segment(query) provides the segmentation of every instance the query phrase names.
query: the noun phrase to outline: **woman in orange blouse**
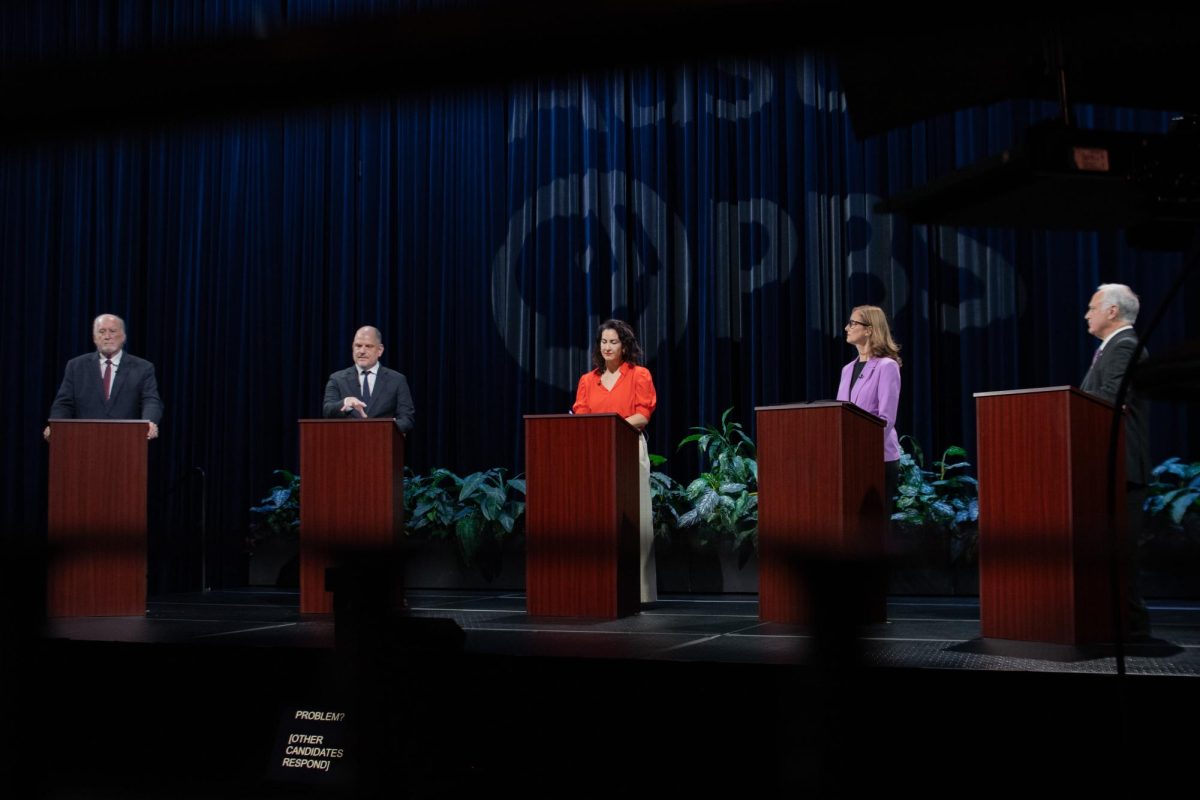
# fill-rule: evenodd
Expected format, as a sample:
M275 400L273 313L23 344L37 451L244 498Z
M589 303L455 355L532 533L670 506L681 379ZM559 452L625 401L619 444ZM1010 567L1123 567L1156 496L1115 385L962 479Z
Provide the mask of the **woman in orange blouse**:
M640 364L644 357L633 330L625 321L610 319L599 325L592 353L593 369L579 378L573 413L617 413L638 430L644 430L656 406L656 394L651 373ZM653 544L653 529L649 480L650 466L645 437L639 436L640 576L642 602L654 602L657 598L657 583Z

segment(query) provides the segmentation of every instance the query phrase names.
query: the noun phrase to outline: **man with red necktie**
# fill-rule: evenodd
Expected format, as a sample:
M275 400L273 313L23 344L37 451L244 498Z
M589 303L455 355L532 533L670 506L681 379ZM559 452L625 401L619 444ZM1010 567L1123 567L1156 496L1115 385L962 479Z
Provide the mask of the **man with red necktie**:
M125 322L119 317L108 313L97 316L93 323L93 337L97 351L71 359L66 367L63 379L49 413L51 419L147 420L147 439L156 439L164 407L158 394L154 365L150 362L127 353L122 349L126 339ZM51 429L47 426L43 433L45 439L49 440Z

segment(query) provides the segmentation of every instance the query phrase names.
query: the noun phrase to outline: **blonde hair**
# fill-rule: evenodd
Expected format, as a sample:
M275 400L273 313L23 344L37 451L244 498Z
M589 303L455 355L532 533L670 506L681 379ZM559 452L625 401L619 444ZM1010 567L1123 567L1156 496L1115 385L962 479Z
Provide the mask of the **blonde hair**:
M875 357L887 357L895 360L898 366L902 366L902 361L899 355L900 347L893 339L886 315L882 309L877 306L865 305L856 307L852 310L852 314L860 314L870 327L868 331L871 355Z

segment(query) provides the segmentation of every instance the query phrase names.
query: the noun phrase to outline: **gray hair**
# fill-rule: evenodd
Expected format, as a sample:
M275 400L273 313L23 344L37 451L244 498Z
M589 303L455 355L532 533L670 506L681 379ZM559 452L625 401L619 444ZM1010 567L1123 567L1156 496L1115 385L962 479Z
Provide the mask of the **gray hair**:
M1127 285L1111 283L1112 284L1100 284L1096 290L1102 294L1103 303L1116 306L1121 320L1131 325L1135 323L1140 309L1140 304L1138 296Z
M125 321L117 315L109 313L102 313L93 320L93 332L95 332L99 325L101 320L105 318L111 318L120 323L121 330L124 332L126 329Z

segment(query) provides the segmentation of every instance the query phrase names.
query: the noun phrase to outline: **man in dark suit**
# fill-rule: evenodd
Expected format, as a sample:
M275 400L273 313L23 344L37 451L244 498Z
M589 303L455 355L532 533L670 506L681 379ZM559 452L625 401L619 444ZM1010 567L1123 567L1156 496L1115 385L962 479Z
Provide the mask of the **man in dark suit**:
M413 428L415 412L405 375L378 364L384 350L379 329L365 325L356 332L352 345L352 357L356 365L331 374L326 387L323 408L323 417L394 418L396 426L405 434Z
M112 314L102 314L93 321L93 339L98 351L71 359L67 364L63 379L49 413L49 419L75 419L148 420L147 439L156 439L163 408L158 392L153 364L123 351L126 336L124 320ZM48 425L43 434L48 441L51 432Z
M1133 328L1140 308L1139 299L1128 286L1120 284L1101 284L1091 298L1085 318L1089 333L1102 341L1079 388L1110 403L1115 402L1122 379L1133 363L1133 356L1138 344L1138 338ZM1123 408L1125 431L1127 497L1127 512L1130 539L1129 612L1129 627L1131 636L1142 637L1149 635L1150 628L1147 610L1138 588L1137 543L1141 529L1142 512L1151 471L1148 435L1148 405L1146 400L1131 389L1125 395ZM1139 362L1148 358L1144 350L1140 353Z

